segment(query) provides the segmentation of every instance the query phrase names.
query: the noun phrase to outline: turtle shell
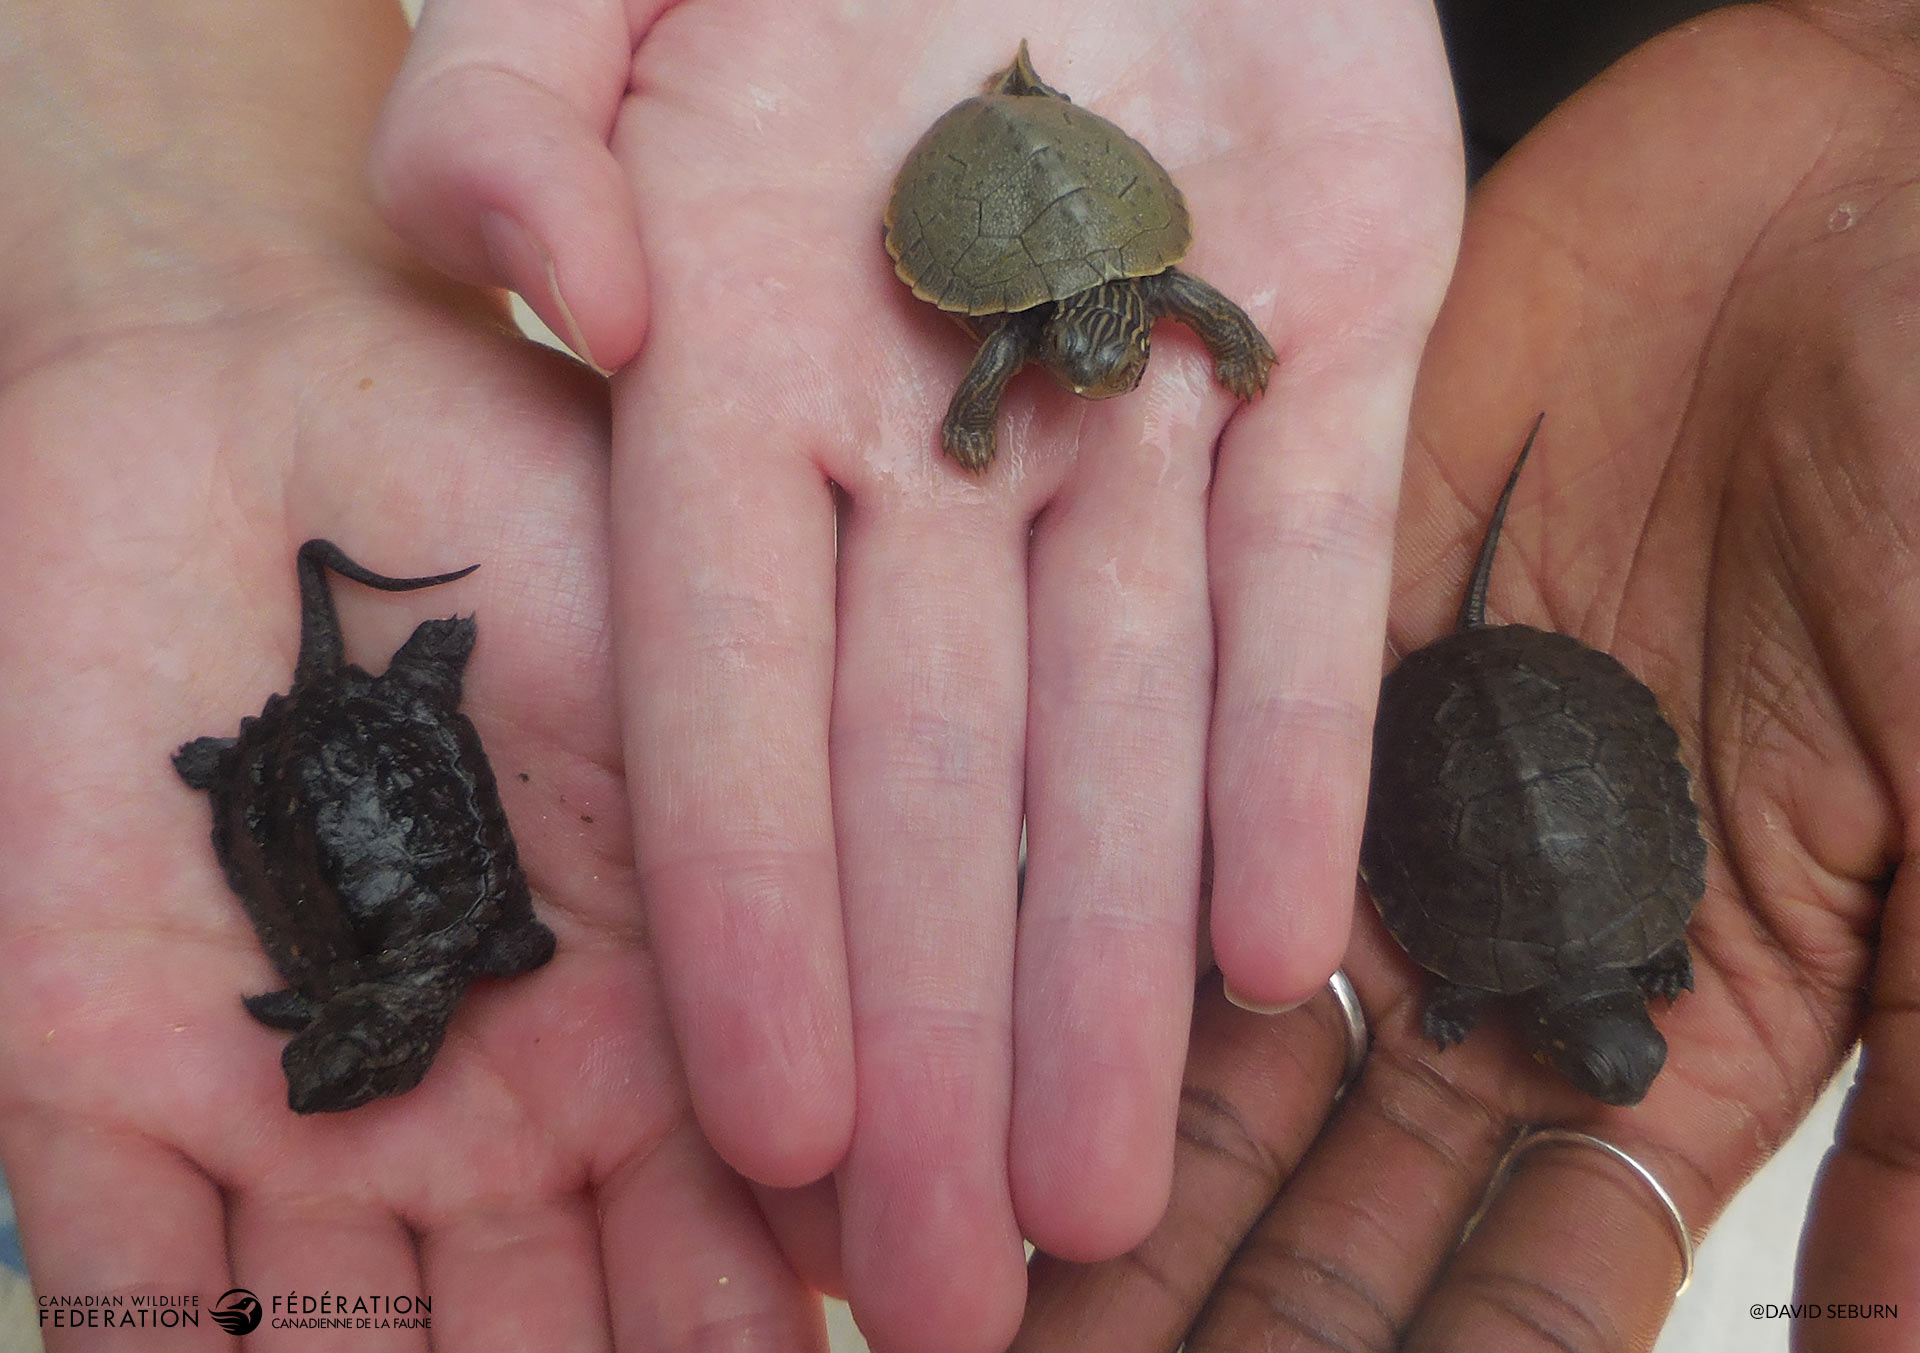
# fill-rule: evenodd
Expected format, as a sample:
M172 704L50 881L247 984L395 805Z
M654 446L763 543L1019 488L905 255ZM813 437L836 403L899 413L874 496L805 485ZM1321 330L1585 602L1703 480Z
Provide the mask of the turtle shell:
M1530 990L1555 977L1643 963L1681 937L1704 886L1705 850L1676 734L1661 714L1653 693L1614 658L1563 634L1512 624L1463 628L1408 656L1383 682L1376 727L1371 792L1362 849L1362 872L1389 931L1415 960L1452 983L1506 995Z
M555 950L554 934L538 919L488 760L473 723L459 710L463 673L478 632L471 616L424 620L377 678L347 662L327 571L385 591L407 591L452 581L472 570L421 578L392 578L363 569L328 540L311 540L296 555L302 605L300 650L290 691L269 696L259 716L241 719L237 736L196 738L176 751L173 764L186 783L211 795L214 851L286 988L244 998L245 1008L261 1023L296 1034L282 1053L290 1107L301 1113L347 1110L376 1097L405 1093L425 1076L468 983L478 976L514 976L544 965Z
M1159 273L1183 258L1191 243L1191 226L1184 200L1168 174L1141 145L1109 121L1052 94L989 93L964 100L936 121L913 149L899 173L885 216L885 242L900 278L922 299L950 312L974 316L1019 311L1076 294L1104 282Z

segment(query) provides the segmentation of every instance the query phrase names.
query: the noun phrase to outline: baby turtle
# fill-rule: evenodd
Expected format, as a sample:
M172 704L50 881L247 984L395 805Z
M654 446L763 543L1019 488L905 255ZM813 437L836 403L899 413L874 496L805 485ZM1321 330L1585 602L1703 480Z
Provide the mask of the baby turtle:
M1531 1053L1589 1096L1615 1106L1639 1103L1665 1061L1666 1043L1648 1016L1647 996L1675 997L1693 983L1685 929L1703 891L1706 851L1675 732L1662 716L1653 693L1615 659L1568 636L1521 625L1487 626L1483 610L1493 556L1511 494L1540 425L1536 422L1493 512L1455 631L1407 657L1382 681L1361 862L1363 875L1388 929L1413 958L1440 978L1425 1004L1423 1031L1443 1048L1464 1039L1487 1001L1507 998Z
M935 122L910 153L899 173L885 215L885 243L899 274L917 296L950 313L982 343L941 424L942 446L969 471L985 470L996 452L996 413L1009 379L1029 361L1039 361L1074 393L1097 400L1134 390L1148 362L1151 325L1165 315L1187 324L1210 350L1218 381L1239 400L1262 392L1276 354L1245 313L1212 286L1172 266L1188 252L1192 230L1183 197L1166 172L1141 145L1112 123L1077 106L1037 77L1023 40L1013 64Z
M472 617L428 620L417 627L378 678L347 662L325 569L381 591L408 591L461 579L473 570L402 580L369 572L327 540L301 545L296 562L303 610L300 647L291 690L268 698L260 715L242 719L237 738L201 737L180 747L172 761L184 781L212 795L215 854L288 988L245 998L245 1007L260 1023L297 1034L282 1053L291 1109L299 1113L343 1110L413 1088L425 1075L466 985L476 976L513 976L541 966L555 951L553 932L537 920L490 767L472 723L458 711L463 670L477 635Z

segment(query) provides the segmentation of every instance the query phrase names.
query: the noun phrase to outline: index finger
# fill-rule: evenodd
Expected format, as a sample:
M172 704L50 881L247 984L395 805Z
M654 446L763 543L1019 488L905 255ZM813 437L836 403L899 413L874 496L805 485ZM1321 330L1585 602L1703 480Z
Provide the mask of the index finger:
M697 373L668 377L656 368L677 358L649 351L615 392L622 412L613 468L615 609L636 853L651 941L700 1123L722 1157L752 1180L777 1187L802 1186L831 1170L845 1152L854 1117L851 1024L826 753L834 652L834 510L829 485L816 465L786 448L720 450L739 430L711 411L726 401L656 397L670 379L700 384ZM709 448L702 454L654 455L654 447Z

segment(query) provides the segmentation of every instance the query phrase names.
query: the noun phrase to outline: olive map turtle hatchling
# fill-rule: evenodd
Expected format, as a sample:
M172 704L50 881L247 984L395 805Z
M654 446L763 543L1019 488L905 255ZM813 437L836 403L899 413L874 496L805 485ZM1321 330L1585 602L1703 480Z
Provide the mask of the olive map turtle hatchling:
M467 984L476 976L513 976L544 965L555 949L554 934L536 918L493 775L476 730L458 708L465 665L477 635L471 616L421 622L378 678L348 663L325 569L382 591L404 591L450 582L473 570L403 580L370 573L326 540L310 540L297 553L302 613L299 653L289 693L269 696L259 716L243 718L235 738L205 737L186 743L173 758L182 779L212 796L215 854L287 988L245 998L245 1008L262 1024L296 1033L282 1055L292 1109L301 1113L341 1110L411 1089L424 1077Z
M1164 315L1190 326L1210 352L1220 384L1241 401L1263 391L1276 354L1244 311L1211 286L1174 266L1189 250L1192 229L1184 199L1170 177L1143 147L1111 122L1079 107L1037 77L1023 40L1011 66L937 120L913 148L899 172L885 215L885 244L900 278L921 298L954 315L982 343L941 424L942 446L968 470L984 470L996 452L996 415L1008 381L1024 364L1038 360L1068 388L1087 398L1107 398L1135 389L1148 363L1151 325Z
M1615 659L1566 635L1522 625L1487 626L1483 610L1494 554L1511 495L1540 425L1536 422L1492 514L1455 631L1408 656L1382 682L1360 868L1383 920L1409 955L1439 978L1425 1005L1423 1031L1443 1048L1465 1037L1485 1004L1502 997L1516 1010L1518 1031L1531 1052L1582 1091L1610 1105L1638 1104L1664 1063L1667 1045L1647 1014L1648 995L1675 997L1693 981L1685 930L1704 889L1705 847L1677 742L1651 691Z

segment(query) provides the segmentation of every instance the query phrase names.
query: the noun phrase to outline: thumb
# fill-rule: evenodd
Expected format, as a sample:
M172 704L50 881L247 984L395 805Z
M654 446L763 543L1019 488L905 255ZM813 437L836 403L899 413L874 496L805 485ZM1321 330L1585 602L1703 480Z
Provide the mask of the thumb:
M1912 859L1900 865L1881 923L1880 943L1863 1031L1861 1063L1831 1150L1821 1170L1802 1247L1796 1300L1816 1306L1820 1315L1835 1302L1856 1319L1806 1319L1797 1331L1795 1346L1810 1349L1893 1349L1911 1344L1911 1332L1902 1333L1896 1320L1880 1318L1901 1305L1920 1306L1920 1266L1916 1265L1916 1236L1920 1236L1920 903Z
M368 169L375 199L390 225L437 267L462 281L513 288L582 357L603 371L619 367L637 353L646 329L645 277L632 196L606 144L627 85L634 41L665 0L634 14L619 0L429 0L377 126Z

